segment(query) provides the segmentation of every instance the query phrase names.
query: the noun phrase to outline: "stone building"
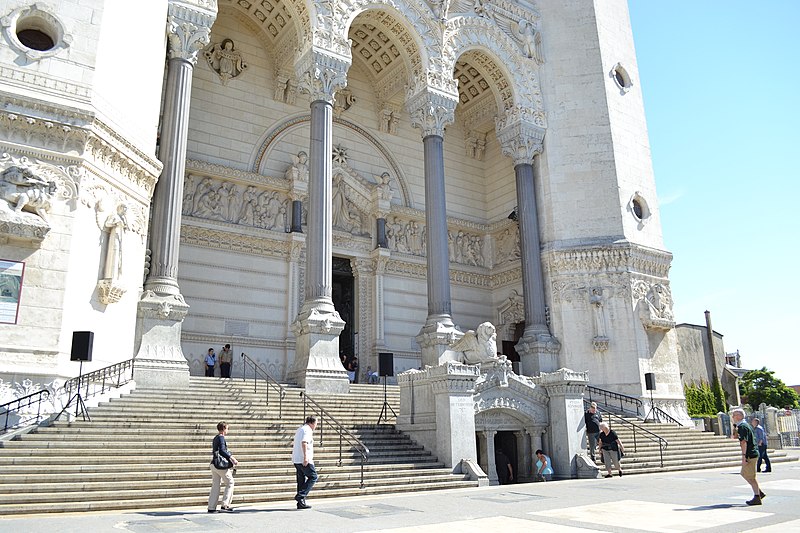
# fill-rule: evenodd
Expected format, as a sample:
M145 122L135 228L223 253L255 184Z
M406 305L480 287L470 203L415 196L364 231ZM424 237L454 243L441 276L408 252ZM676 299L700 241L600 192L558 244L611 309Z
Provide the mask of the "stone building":
M359 355L361 373L377 366L378 352L393 352L396 372L439 364L463 332L489 320L497 326L498 345L527 377L564 368L587 373L591 384L645 399L644 373L656 374L655 400L667 411L685 418L668 275L672 255L664 249L632 33L625 0L333 0L155 0L136 6L113 0L42 2L1 0L0 78L3 199L0 203L0 257L5 273L22 288L9 298L0 331L0 373L6 390L35 387L78 373L69 359L71 333L82 330L95 331L93 369L136 357L136 380L175 387L202 373L205 350L229 343L281 380L291 380L316 391L341 392L348 388L339 355Z

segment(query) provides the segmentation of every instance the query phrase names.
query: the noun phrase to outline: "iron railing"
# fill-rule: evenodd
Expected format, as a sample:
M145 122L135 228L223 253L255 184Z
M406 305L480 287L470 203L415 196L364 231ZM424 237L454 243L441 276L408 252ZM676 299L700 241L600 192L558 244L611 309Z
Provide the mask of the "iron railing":
M266 391L266 397L267 405L269 405L270 388L276 390L279 396L279 419L282 419L282 403L286 393L286 389L277 381L269 375L269 373L260 368L255 361L243 352L241 354L243 366L243 379L247 381L247 374L248 366L252 367L253 371L253 381L254 393L258 393L258 386L259 376L263 377L267 384Z
M651 406L650 419L661 423L665 422L675 424L679 426L684 426L679 421L670 415L660 408L656 406Z
M72 398L74 394L80 391L81 395L84 399L103 394L115 388L119 388L133 380L133 359L129 359L79 376L66 381L62 387L68 398Z
M641 399L611 391L592 386L587 386L587 391L589 396L588 401L593 401L597 403L598 407L602 407L604 411L608 412L612 409L619 415L629 414L641 418L643 415L643 403Z
M44 389L0 405L0 416L4 416L5 420L3 433L14 427L24 424L37 423L42 417L42 402L50 399L50 392ZM26 414L25 410L31 411L32 405L36 405L36 415ZM9 420L13 413L17 418L10 423Z
M299 393L303 401L303 418L306 419L309 404L313 407L319 418L318 422L320 438L320 447L323 447L324 437L324 422L327 418L328 423L339 436L339 458L337 466L342 466L344 444L345 440L361 456L360 477L360 488L364 489L364 467L370 452L366 445L333 417L321 406L314 400L303 392Z
M611 427L611 420L615 420L622 425L626 425L632 428L633 438L633 448L635 453L637 450L637 431L640 436L658 444L659 445L660 461L660 467L663 468L663 453L668 445L668 441L662 437L651 431L641 427L612 412L606 411L605 412L609 420L609 427ZM587 408L590 404L590 400L584 399L584 403ZM592 446L597 443L591 443L588 445Z

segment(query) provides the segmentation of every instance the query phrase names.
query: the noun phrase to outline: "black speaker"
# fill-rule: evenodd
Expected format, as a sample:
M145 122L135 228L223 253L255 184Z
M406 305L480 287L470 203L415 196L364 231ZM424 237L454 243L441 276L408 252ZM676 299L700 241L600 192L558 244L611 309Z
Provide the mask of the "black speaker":
M389 352L382 352L378 354L379 358L379 376L385 376L390 377L394 375L393 353Z
M71 350L71 361L91 361L92 359L93 343L94 333L91 331L73 331Z
M656 383L655 374L653 373L645 373L645 376L646 390L656 390Z

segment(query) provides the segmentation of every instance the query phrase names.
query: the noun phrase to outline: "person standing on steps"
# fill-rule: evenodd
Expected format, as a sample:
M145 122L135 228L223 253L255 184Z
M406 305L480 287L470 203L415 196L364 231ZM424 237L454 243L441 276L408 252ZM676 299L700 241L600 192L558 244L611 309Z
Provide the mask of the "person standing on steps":
M611 478L612 474L611 470L612 462L618 470L618 474L621 478L623 474L620 462L620 455L624 452L624 448L617 434L611 429L607 423L603 422L599 424L600 432L598 438L598 442L600 445L603 461L607 471L606 478Z
M313 487L318 478L313 461L313 432L317 424L315 416L308 416L305 420L305 424L298 429L294 438L292 456L292 461L296 470L297 491L294 498L297 503L297 509L309 509L312 507L306 503L306 497Z
M220 373L221 377L226 378L231 378L231 370L233 358L233 352L230 344L226 344L223 348L219 355Z
M762 505L762 499L766 496L760 489L756 476L756 467L758 456L755 433L752 428L745 420L746 415L743 409L738 408L731 411L731 418L737 431L741 449L742 455L740 475L746 480L753 490L754 497L750 500L746 501L746 505Z
M208 506L208 513L214 513L218 512L216 508L219 497L221 483L225 486L221 508L222 512L233 512L233 508L230 505L233 497L234 481L233 474L234 468L238 463L234 456L229 452L225 438L228 431L228 424L223 421L217 424L217 429L219 433L214 439L212 445L212 454L218 451L220 456L228 460L229 467L224 469L218 468L214 465L213 459L210 467L212 476L212 487L209 495Z
M216 355L213 348L209 348L206 356L205 357L205 362L206 368L205 377L214 377L215 368L216 364Z
M603 421L602 416L597 410L597 406L596 402L591 402L589 409L586 411L584 416L588 445L590 456L593 462L595 461L595 451L600 430L599 424Z
M762 471L761 470L762 461L766 463L766 468L763 472L767 473L771 472L771 463L768 456L767 447L768 442L766 433L758 418L752 418L752 426L754 430L757 447L759 456L756 467L757 473Z

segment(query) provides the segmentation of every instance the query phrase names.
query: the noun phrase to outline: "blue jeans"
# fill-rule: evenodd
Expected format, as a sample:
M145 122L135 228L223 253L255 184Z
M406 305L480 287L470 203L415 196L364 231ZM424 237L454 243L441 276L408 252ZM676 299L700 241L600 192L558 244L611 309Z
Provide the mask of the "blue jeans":
M295 498L297 502L304 500L313 487L318 478L314 465L310 462L306 467L301 463L293 463L296 469L297 491Z
M761 466L762 462L766 462L766 472L771 472L771 463L769 458L767 454L767 445L759 445L758 448L759 455L757 463L757 467L756 470L760 472L761 470Z

